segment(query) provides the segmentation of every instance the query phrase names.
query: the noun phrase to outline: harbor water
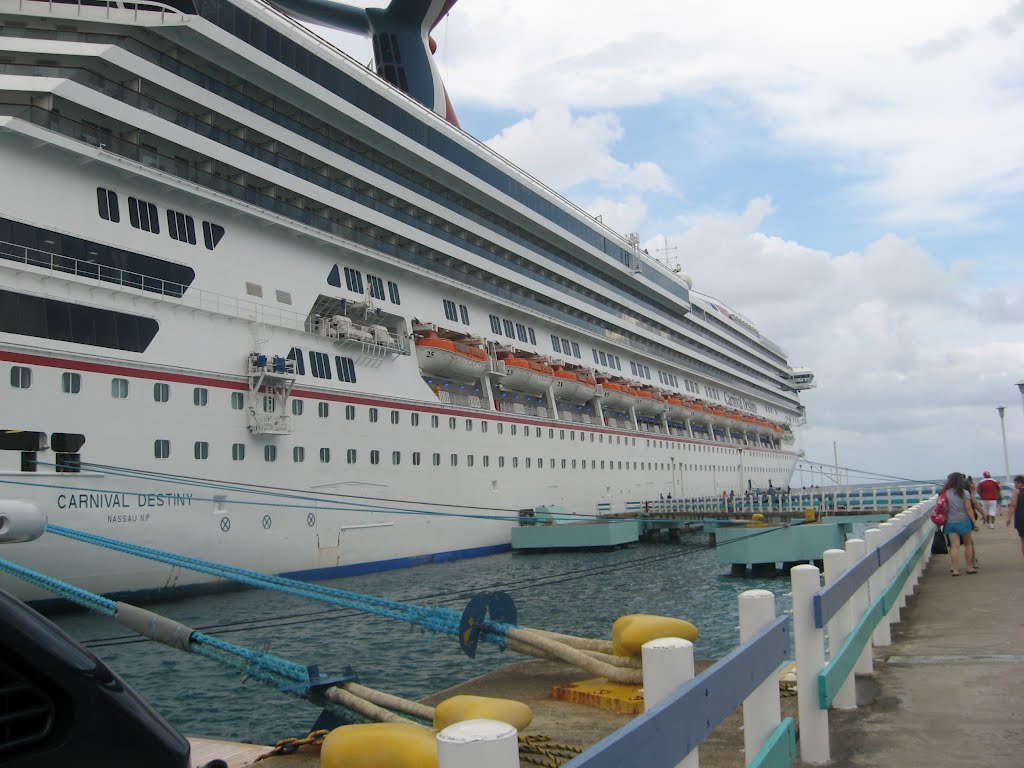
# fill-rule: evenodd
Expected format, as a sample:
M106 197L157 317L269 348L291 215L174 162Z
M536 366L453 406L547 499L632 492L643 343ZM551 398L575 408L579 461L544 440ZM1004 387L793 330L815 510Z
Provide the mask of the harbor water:
M504 590L516 600L520 625L609 639L612 621L627 613L652 613L687 619L701 630L695 646L697 658L720 658L738 643L737 596L746 589L763 588L775 591L779 611L788 609L789 579L784 577L736 578L718 563L703 534L693 533L678 543L641 544L610 552L582 553L503 554L346 578L329 583L349 591L459 610L476 592ZM482 643L475 659L463 655L455 637L433 635L383 617L362 614L264 590L247 590L162 602L153 609L204 632L242 646L261 649L300 664L318 664L323 675L339 675L350 665L363 684L415 700L525 657ZM56 623L102 658L184 734L267 744L288 736L302 736L311 728L320 711L315 705L243 677L209 660L136 638L105 617L82 613L54 616Z

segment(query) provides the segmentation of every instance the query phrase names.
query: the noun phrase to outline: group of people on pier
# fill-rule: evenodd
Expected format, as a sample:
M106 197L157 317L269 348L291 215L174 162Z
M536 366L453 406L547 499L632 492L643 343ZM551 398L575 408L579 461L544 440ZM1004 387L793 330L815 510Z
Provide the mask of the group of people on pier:
M1003 498L1002 489L998 481L994 480L989 472L985 471L982 479L976 486L973 479L959 472L950 473L940 493L940 497L945 499L946 509L946 521L941 530L947 539L952 575L959 576L961 549L963 549L965 569L966 574L976 574L978 570L973 534L983 526L994 530ZM1021 550L1024 555L1024 479L1024 475L1017 475L1014 479L1014 487L1006 507L1007 516L1006 527L1014 526L1021 541Z

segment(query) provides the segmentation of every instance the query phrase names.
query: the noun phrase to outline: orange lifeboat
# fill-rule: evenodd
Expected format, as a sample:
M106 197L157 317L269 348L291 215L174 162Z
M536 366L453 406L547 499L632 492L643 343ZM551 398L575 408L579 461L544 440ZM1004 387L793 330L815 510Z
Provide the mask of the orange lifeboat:
M635 390L637 397L637 411L643 413L658 413L665 410L666 400L660 393L650 390L642 389Z
M684 419L687 417L687 408L684 400L670 395L666 399L666 403L668 407L669 416L673 418Z
M626 410L637 403L637 390L634 389L623 383L612 381L606 378L598 378L597 381L601 386L603 391L602 406L614 409Z
M569 370L560 366L554 366L553 374L555 378L555 395L556 399L578 402L584 402L593 398L596 393L597 381L591 371L585 369Z
M554 371L552 367L541 361L527 358L517 357L512 352L498 352L498 358L506 365L506 375L502 381L502 385L508 389L521 392L538 394L546 391L554 381Z
M427 332L415 342L418 362L422 371L439 376L460 379L476 379L483 375L489 367L489 357L486 351L471 343L442 338L433 332Z

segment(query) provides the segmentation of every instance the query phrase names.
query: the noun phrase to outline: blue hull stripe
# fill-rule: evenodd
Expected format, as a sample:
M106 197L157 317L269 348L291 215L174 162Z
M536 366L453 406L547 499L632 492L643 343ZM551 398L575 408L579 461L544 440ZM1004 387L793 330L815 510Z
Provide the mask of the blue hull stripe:
M457 550L363 563L286 572L277 575L301 581L319 581L391 570L396 570L431 563L440 563L504 553L512 548L510 544L496 545ZM246 588L233 582L220 581L216 583L197 584L109 593L104 594L107 598L129 602L145 602L173 597L178 598ZM77 608L62 598L47 598L28 602L33 608L45 612L58 612Z

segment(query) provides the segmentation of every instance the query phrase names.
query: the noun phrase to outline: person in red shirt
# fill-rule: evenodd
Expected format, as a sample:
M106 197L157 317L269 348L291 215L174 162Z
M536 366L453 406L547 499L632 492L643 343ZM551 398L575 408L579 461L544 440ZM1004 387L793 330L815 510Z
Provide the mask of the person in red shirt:
M995 529L995 523L1002 497L1000 484L996 480L992 479L990 472L986 471L983 474L983 479L978 483L977 488L981 501L988 529Z

